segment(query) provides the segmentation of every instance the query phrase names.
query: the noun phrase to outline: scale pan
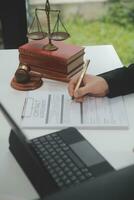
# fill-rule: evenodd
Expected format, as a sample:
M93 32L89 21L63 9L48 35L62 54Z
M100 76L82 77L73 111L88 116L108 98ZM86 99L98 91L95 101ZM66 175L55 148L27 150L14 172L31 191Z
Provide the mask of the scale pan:
M66 32L53 32L50 37L52 40L59 41L65 40L70 37L70 34Z
M31 32L33 33L28 33L27 36L29 39L35 40L39 40L45 38L47 35L47 33L43 32Z

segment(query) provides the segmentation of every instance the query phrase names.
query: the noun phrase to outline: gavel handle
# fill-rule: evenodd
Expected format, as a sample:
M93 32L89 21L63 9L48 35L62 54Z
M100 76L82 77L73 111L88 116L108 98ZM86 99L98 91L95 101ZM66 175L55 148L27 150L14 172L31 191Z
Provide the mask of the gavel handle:
M56 79L56 77L55 76L51 76L47 74L44 73L44 74L37 72L31 70L29 73L29 74L34 76L37 77L35 76L42 78L51 78Z
M38 72L32 71L30 71L29 74L35 76L42 78L43 76L44 75Z

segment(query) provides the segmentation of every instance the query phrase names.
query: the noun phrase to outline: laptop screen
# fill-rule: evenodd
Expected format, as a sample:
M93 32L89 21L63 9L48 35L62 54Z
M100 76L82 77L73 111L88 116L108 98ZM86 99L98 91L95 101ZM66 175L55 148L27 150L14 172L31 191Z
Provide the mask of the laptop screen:
M0 101L0 109L7 120L11 127L11 128L17 136L18 136L22 143L28 146L28 140L22 131L13 119L9 114L5 108Z

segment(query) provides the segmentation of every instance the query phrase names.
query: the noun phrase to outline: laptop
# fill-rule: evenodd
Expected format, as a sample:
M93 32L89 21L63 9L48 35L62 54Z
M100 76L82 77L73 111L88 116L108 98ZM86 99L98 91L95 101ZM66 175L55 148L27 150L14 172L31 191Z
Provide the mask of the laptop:
M95 179L91 181L86 181L81 184L73 185L75 186L65 189L67 190L62 190L39 200L87 200L133 200L134 198L134 165L133 165L114 171L112 173L108 173Z
M0 104L0 109L4 115L11 126L11 130L9 138L9 148L12 153L40 196L40 198L53 193L73 186L87 181L92 180L107 173L115 171L114 169L106 159L88 142L76 128L71 127L61 130L42 136L29 140L27 138L21 129L16 123L1 103Z

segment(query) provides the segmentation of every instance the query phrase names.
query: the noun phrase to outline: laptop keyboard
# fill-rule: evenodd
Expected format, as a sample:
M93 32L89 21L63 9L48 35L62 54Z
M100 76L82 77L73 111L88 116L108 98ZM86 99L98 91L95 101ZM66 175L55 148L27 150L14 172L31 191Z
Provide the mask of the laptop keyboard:
M70 185L79 183L88 179L94 178L92 174L86 166L86 165L79 160L79 158L75 155L70 146L66 144L60 136L60 135L56 133L52 133L52 134L47 135L37 138L31 140L33 148L39 157L43 166L48 169L49 172L59 187L65 187L70 186Z

